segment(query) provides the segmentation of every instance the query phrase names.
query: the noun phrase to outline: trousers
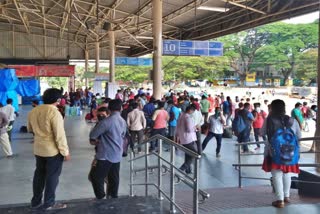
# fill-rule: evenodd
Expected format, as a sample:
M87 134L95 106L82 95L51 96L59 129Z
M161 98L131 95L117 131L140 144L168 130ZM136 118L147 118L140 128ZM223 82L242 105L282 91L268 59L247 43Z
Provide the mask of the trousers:
M277 200L284 200L284 197L290 197L291 177L289 173L284 173L280 170L273 170L275 169L271 170L273 185L274 187Z
M6 156L11 156L12 154L12 149L10 144L9 137L7 133L2 133L4 134L0 134L0 143L4 152Z
M42 199L44 190L44 207L46 208L51 206L55 204L55 192L59 182L59 177L61 173L64 157L60 154L52 157L46 157L36 156L36 169L34 173L33 182L33 197L30 204L34 207L41 204Z
M90 174L89 174L94 192L94 193L97 199L103 199L106 195L104 187L105 179L106 177L107 179L107 197L116 198L118 197L119 181L120 162L116 163L113 163L107 160L97 160L97 162L96 166L91 168Z

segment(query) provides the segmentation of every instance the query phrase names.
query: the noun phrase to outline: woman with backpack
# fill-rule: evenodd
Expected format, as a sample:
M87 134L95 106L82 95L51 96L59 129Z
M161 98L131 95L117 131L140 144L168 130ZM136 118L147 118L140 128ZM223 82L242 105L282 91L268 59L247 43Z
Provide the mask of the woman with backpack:
M283 208L287 202L289 204L290 195L291 177L290 173L300 173L298 162L299 158L299 147L298 140L301 136L301 133L299 125L297 121L287 115L285 111L285 104L283 100L276 99L271 104L271 111L262 128L262 135L267 135L268 140L265 146L265 157L262 169L267 172L271 172L272 176L272 181L277 201L272 202L272 206L279 208Z

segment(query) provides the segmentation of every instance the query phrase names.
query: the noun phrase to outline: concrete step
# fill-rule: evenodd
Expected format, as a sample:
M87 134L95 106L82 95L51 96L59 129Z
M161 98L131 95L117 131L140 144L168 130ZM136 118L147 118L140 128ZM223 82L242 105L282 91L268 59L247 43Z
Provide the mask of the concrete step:
M66 203L68 207L65 209L53 211L47 211L44 213L64 214L103 214L107 213L118 214L137 214L148 213L156 214L165 213L169 213L169 203L166 201L161 201L155 198L151 197L144 197L140 196L130 197L124 196L117 199L108 199L100 200L84 199L65 201L61 203ZM40 209L36 211L32 211L30 208L30 204L14 204L12 205L4 205L0 206L0 213L3 214L28 214L43 213L45 212Z

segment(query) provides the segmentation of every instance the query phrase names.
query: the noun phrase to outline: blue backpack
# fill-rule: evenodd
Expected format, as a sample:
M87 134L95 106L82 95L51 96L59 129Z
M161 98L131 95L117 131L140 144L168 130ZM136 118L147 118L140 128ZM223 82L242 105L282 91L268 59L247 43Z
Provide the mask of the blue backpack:
M241 115L239 114L237 114L237 115L233 121L232 122L232 131L234 132L236 136L240 134L243 130L244 131L247 126L246 122L245 121Z
M277 164L282 165L294 165L298 163L300 157L299 152L300 150L297 137L291 128L285 125L284 121L282 120L283 127L281 128L276 129L276 130L272 136L270 141L271 149L272 161ZM269 123L272 121L268 120L269 126L273 125Z

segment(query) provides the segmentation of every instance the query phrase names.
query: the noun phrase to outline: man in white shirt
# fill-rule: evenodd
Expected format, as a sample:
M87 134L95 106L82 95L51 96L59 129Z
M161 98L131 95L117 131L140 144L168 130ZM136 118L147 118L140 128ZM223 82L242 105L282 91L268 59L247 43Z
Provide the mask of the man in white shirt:
M10 98L8 98L6 102L7 102L7 105L1 108L0 107L0 111L6 114L8 118L9 123L8 126L8 132L10 143L11 141L11 133L13 126L13 125L15 118L15 110L13 106L12 107L13 100Z
M195 104L191 104L191 105L195 110L190 116L194 122L196 129L197 142L196 140L198 154L202 155L201 154L202 152L201 137L201 127L204 123L204 119L201 113L199 108L198 110Z
M142 143L144 135L144 130L146 127L146 120L144 114L144 112L138 109L138 103L134 102L132 105L133 110L128 114L127 120L127 124L130 131L132 142L134 143L137 136L138 145L140 145ZM138 148L138 152L139 154L142 150L141 147Z

